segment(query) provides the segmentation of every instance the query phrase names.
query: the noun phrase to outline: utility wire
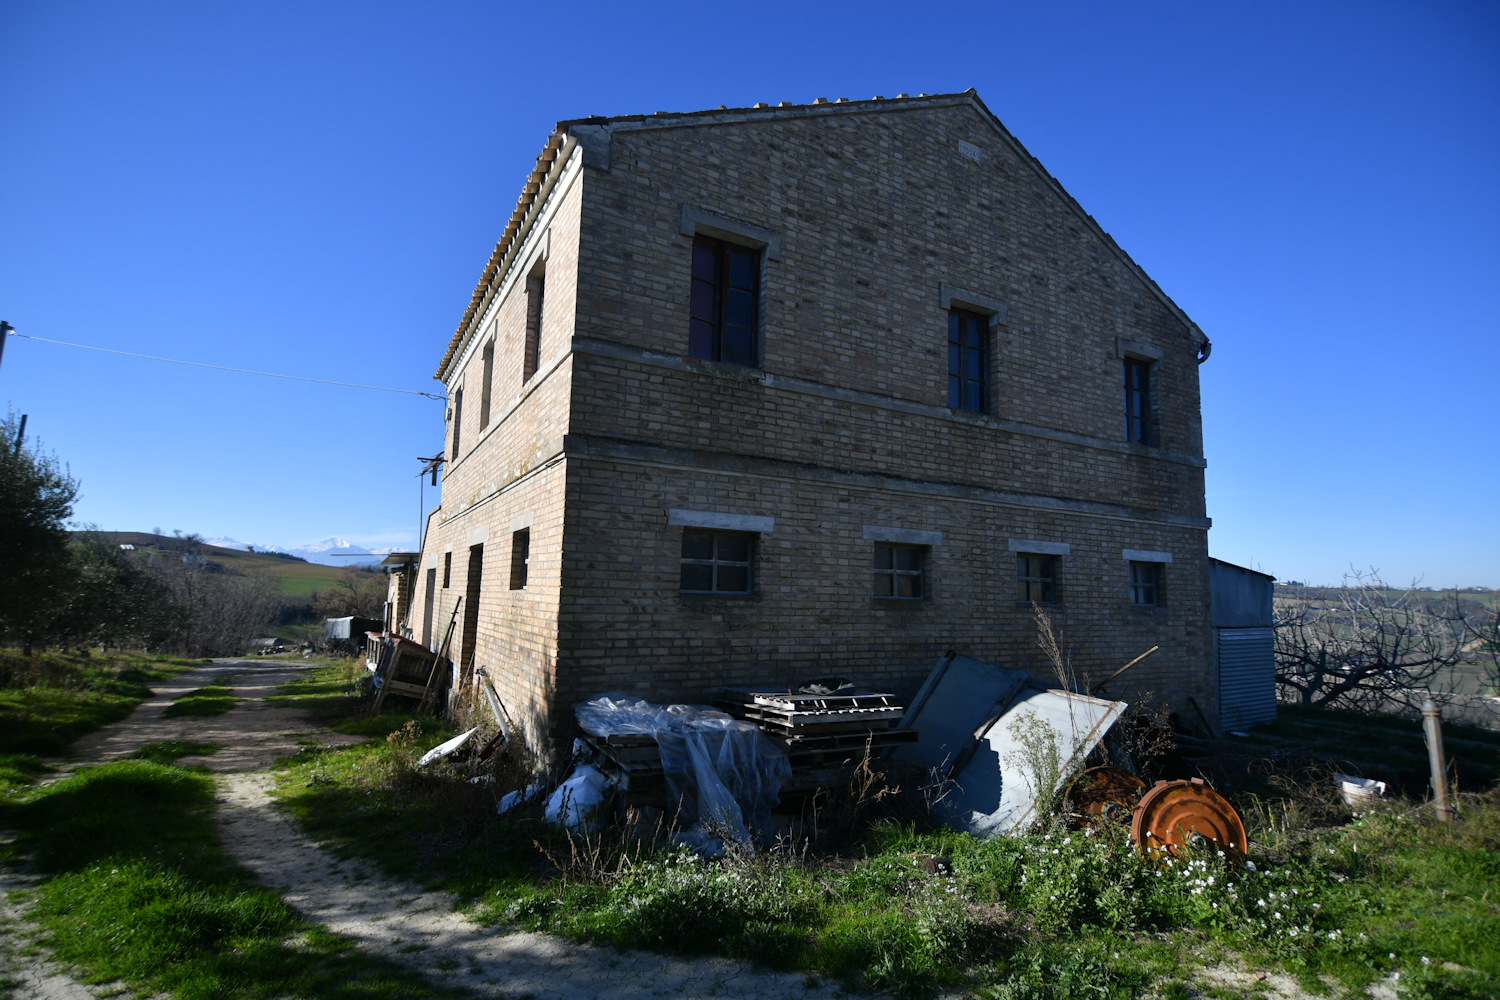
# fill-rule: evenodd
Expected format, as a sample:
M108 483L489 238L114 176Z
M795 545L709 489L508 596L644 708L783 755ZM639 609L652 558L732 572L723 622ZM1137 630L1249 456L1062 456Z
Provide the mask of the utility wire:
M23 334L11 329L6 331L7 335L42 342L124 356L261 376L348 387L416 395L443 402L448 398L443 394L351 383L307 377L243 369L204 363L165 358L86 345L82 345Z

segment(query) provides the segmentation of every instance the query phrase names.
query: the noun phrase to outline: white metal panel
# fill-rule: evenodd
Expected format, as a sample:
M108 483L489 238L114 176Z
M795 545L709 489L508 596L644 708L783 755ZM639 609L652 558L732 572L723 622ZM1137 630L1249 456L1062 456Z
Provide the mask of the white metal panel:
M1031 786L1031 776L1016 741L1015 724L1031 714L1051 727L1059 738L1059 781L1078 767L1128 705L1123 702L1113 702L1056 689L1042 691L1030 688L1022 690L1007 710L984 734L978 750L956 779L958 787L947 805L952 822L959 828L983 838L1020 831L1033 819L1038 791Z

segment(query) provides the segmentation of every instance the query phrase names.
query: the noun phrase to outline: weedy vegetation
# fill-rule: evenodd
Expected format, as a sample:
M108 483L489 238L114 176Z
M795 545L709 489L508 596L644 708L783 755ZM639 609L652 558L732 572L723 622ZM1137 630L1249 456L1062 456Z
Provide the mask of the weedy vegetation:
M1155 860L1134 848L1123 825L1070 830L1054 811L1021 836L978 840L925 820L920 789L892 790L889 776L871 768L774 841L709 859L670 845L663 822L623 802L606 807L598 832L574 835L544 821L540 802L495 815L496 799L536 778L530 761L453 760L415 769L416 757L454 731L434 718L388 718L384 738L341 749L307 748L281 766L278 795L311 832L398 875L457 893L485 925L547 931L579 940L687 954L722 954L907 998L954 990L1006 1000L1188 996L1209 989L1195 981L1206 964L1291 973L1313 992L1339 994L1385 979L1410 998L1481 998L1500 991L1500 791L1462 795L1458 821L1439 824L1419 801L1400 797L1356 815L1340 804L1328 769L1308 771L1258 746L1259 777L1230 791L1251 826L1252 850L1245 860L1200 852ZM1144 715L1121 731L1146 756L1162 757L1160 730ZM1050 788L1049 733L1031 732L1034 779ZM1468 734L1494 755L1500 753L1500 734ZM1118 740L1100 756L1121 753Z

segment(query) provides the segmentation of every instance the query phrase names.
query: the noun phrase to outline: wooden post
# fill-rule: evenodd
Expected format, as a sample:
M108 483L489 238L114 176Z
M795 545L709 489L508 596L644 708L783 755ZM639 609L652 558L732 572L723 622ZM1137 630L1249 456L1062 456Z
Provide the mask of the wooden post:
M1425 738L1429 754L1434 811L1440 821L1452 821L1454 809L1450 802L1447 781L1445 753L1442 738L1439 707L1430 699L1425 699L1422 708Z

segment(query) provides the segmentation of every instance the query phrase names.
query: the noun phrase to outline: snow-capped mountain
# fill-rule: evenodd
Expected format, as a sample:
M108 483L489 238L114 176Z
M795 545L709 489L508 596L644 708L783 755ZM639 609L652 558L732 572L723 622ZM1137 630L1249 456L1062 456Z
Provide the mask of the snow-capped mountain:
M335 536L301 546L278 550L298 556L310 562L343 567L362 565L377 564L384 558L384 553L378 553Z
M243 550L249 547L261 552L279 552L297 556L310 562L342 567L379 564L387 552L393 551L395 547L388 546L372 550L336 536L294 547L246 543L226 536L204 540L206 544L230 549Z

